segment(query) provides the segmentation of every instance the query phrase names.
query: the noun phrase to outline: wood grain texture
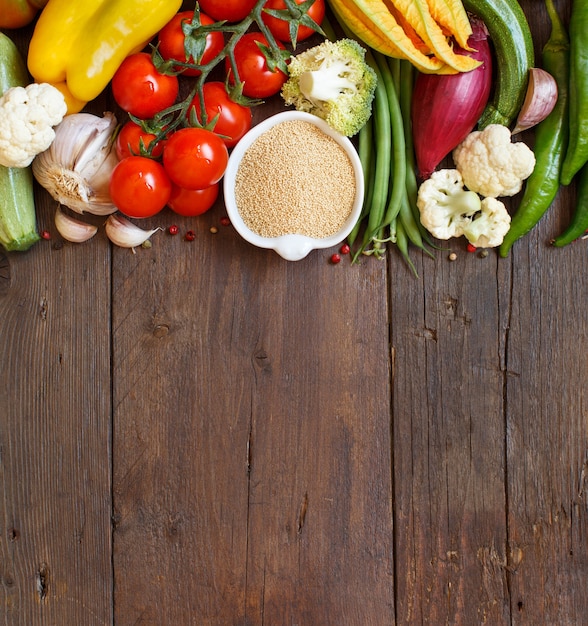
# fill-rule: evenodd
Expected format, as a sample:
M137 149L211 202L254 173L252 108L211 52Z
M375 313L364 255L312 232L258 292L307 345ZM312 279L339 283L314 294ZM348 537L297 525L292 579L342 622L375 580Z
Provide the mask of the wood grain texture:
M462 240L449 242L458 259L449 262L447 250L437 250L434 259L411 250L419 277L415 277L394 251L383 261L365 257L358 266L329 264L328 253L315 252L295 264L242 241L230 226L221 226L222 203L196 220L177 218L168 212L144 225L180 225L180 236L158 231L150 248L133 252L109 246L102 228L95 239L81 246L42 241L25 254L0 255L0 576L1 622L8 625L361 626L464 624L582 626L588 611L585 582L588 575L586 482L588 474L588 420L586 386L588 343L584 242L556 251L547 243L566 224L575 202L575 186L562 190L553 208L533 232L515 245L507 259L468 253ZM539 50L550 32L542 3L522 0ZM39 227L51 229L55 204L37 188ZM97 113L114 108L108 91L91 108ZM280 107L275 101L255 110L256 122ZM25 51L28 29L14 33ZM181 236L190 227L197 233L192 243ZM567 19L570 2L557 3Z
M0 574L4 624L86 624L91 626L111 623L112 610L111 535L111 443L109 250L104 241L90 246L56 248L39 244L33 252L10 256L10 288L0 299L1 334L0 397L0 457L2 532L0 547Z

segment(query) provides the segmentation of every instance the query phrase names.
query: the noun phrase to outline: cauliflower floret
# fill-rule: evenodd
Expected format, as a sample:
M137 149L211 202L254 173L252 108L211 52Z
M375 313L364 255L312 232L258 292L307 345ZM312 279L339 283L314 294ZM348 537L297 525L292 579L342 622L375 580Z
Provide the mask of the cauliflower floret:
M420 214L420 220L422 224L434 237L444 240L463 235L464 229L470 224L472 216L481 211L481 200L475 192L463 189L463 180L460 172L454 169L443 169L436 171L420 185L417 198L417 204Z
M32 83L25 87L13 87L7 90L0 98L0 165L7 167L14 167L23 168L29 166L36 155L49 148L55 136L53 127L61 122L67 111L67 106L63 94L55 87L47 83Z
M470 222L464 227L463 233L470 243L478 248L491 248L501 245L507 232L510 230L511 218L504 204L495 198L489 197L482 200L481 205L481 210L478 214L474 215Z
M504 204L500 201L491 197L482 199L474 191L464 189L464 181L459 171L455 169L444 169L436 171L420 185L417 197L417 204L422 225L436 238L444 240L464 235L472 245L481 248L497 247L501 244L510 227L511 218Z
M497 124L492 124L480 131L473 131L453 150L453 159L456 167L462 174L465 186L485 197L513 196L520 191L524 180L530 176L534 169L536 160L533 151L523 142L519 141L512 143L510 130L505 126Z

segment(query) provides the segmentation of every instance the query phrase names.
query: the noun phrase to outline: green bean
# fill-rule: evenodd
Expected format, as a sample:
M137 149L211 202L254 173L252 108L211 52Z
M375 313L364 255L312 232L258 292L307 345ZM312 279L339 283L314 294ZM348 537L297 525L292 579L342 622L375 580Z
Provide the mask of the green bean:
M552 242L555 247L563 247L574 241L585 234L588 229L588 162L586 162L579 171L577 177L577 194L576 207L571 222L566 230L556 238Z
M371 116L358 135L358 154L364 175L364 184L365 192L362 210L358 219L347 239L349 245L352 246L357 238L363 221L369 213L372 201L374 177L373 156L374 145L373 144L373 116Z
M410 62L403 60L399 62L400 69L399 92L399 100L401 113L403 120L405 140L405 149L407 166L406 169L406 184L409 201L416 205L418 186L416 174L416 163L412 130L411 112L412 100L412 94L414 86L414 67Z
M387 92L379 67L369 50L366 54L366 60L376 73L377 81L373 104L373 118L375 143L374 148L374 175L371 200L367 217L368 221L360 249L355 253L353 261L365 250L372 240L381 230L387 202L390 176L391 153L390 149L391 139L391 123Z
M560 187L560 175L568 140L568 122L569 40L565 27L554 5L553 0L545 0L546 6L552 25L550 36L542 51L543 68L556 79L558 88L558 100L550 115L536 126L534 151L536 159L535 169L526 182L522 199L512 219L510 228L499 248L499 255L506 258L513 244L535 227L538 222L550 207Z
M393 171L387 173L391 181L391 188L386 211L382 223L384 227L388 226L400 210L401 204L406 182L406 170L405 139L402 116L397 92L394 85L393 73L384 56L378 52L374 52L374 57L380 69L386 90L389 106L391 124L392 156ZM392 62L400 63L398 59L392 59Z
M425 252L430 256L432 256L431 252L426 248L423 239L420 226L420 222L416 220L406 192L405 192L398 217L410 242L418 248Z
M374 171L373 166L373 117L371 116L359 132L358 141L358 156L359 156L366 183L366 192L364 206L364 211L362 218L366 216L367 212L371 204L372 186L370 183L370 177L373 183L373 175Z
M569 143L563 164L560 178L563 185L568 185L579 170L588 160L588 0L573 0L569 25L570 49L569 106Z
M401 65L402 61L396 57L383 56L382 59L387 63L389 68L392 81L397 94L401 93L400 92L401 84ZM400 103L400 96L399 101Z
M412 129L411 111L415 72L414 67L410 62L403 60L400 63L400 79L399 98L405 133L406 169L406 186L408 197L408 201L422 238L431 244L430 234L422 225L420 221L420 212L417 205L418 188L416 160L414 148L414 143Z
M398 249L401 253L404 259L409 266L412 270L414 274L418 277L418 273L415 266L410 257L408 247L409 241L403 225L401 220L397 218L395 225L396 245Z

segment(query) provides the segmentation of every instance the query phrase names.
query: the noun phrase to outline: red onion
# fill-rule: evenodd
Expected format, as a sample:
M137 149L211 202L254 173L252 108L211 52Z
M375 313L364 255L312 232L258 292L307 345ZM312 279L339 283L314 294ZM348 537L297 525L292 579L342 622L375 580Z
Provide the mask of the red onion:
M469 72L447 75L419 73L415 81L411 116L416 160L420 177L424 179L428 178L444 158L473 130L489 99L492 83L492 58L486 25L479 19L470 15L472 32L467 44L473 51L467 51L456 45L455 51L482 61L481 65Z

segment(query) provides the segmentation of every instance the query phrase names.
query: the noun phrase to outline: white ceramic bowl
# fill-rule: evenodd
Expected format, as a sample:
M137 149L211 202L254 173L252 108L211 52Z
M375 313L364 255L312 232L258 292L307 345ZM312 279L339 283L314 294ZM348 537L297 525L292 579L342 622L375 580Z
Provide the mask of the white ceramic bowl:
M237 232L248 242L260 248L272 249L285 259L291 261L300 260L307 256L313 249L323 249L338 245L348 236L359 218L364 198L364 178L360 160L355 147L349 139L333 130L325 121L312 114L295 111L287 111L269 117L252 128L232 150L223 181L224 198L228 216ZM346 152L350 159L355 173L356 193L351 213L341 229L331 236L323 238L315 238L299 234L291 234L270 238L261 236L248 228L240 215L235 198L235 184L237 172L244 153L259 136L278 124L293 120L302 120L313 124L335 140Z

